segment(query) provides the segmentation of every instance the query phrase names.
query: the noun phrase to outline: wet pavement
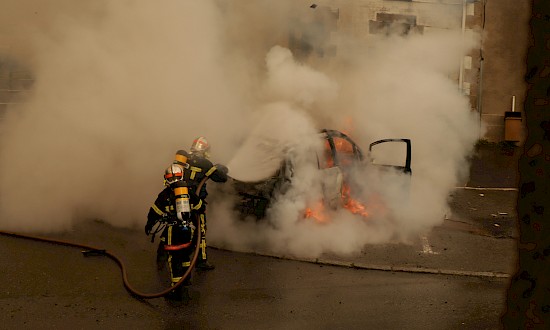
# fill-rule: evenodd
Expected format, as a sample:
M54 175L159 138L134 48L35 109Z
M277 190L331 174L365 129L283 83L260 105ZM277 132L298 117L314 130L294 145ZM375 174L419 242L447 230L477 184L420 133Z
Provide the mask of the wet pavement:
M0 264L8 265L0 275L3 290L0 294L0 324L7 329L301 329L498 329L498 320L503 307L505 282L501 279L493 279L459 276L361 270L270 258L250 254L219 250L210 250L210 257L217 267L213 272L194 272L189 300L179 302L161 298L148 300L135 299L124 290L115 263L104 257L83 257L78 249L9 237L0 237L0 246L13 253L0 255ZM132 286L147 292L155 292L153 273L148 273L153 267L154 245L144 241L142 232L123 231L96 222L85 226L88 231L73 232L72 240L89 241L124 257Z

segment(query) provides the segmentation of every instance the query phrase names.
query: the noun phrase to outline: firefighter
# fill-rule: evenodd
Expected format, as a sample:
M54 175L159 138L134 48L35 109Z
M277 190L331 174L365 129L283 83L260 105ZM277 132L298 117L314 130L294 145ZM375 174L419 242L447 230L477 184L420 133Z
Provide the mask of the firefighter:
M190 266L190 257L193 251L193 246L192 241L197 223L193 223L191 215L191 210L190 197L184 179L184 167L177 164L172 164L165 170L164 179L165 187L158 195L155 201L149 210L147 222L145 226L145 232L148 236L157 222L163 220L166 224L160 238L160 241L157 252L157 265L159 270L163 269L167 261L170 274L171 286L177 284ZM171 292L170 297L180 299L186 291L186 286L190 285L190 275L178 290ZM187 201L185 212L179 212L183 205L185 200Z
M197 213L200 221L199 226L202 238L200 243L200 252L196 268L200 270L213 270L215 266L208 262L206 250L206 197L208 195L205 182L201 187L199 192L195 191L200 183L205 177L219 183L226 182L228 177L227 175L228 171L227 167L219 164L213 165L209 158L210 146L206 138L201 136L195 139L192 144L189 152L182 150L178 150L175 157L174 164L182 165L185 169L184 179L188 186L193 206L193 211Z

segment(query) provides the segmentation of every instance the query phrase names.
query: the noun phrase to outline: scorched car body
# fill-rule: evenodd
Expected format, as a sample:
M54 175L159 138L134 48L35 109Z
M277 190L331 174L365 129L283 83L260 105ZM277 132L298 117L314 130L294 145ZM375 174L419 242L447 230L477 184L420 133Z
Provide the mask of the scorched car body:
M410 176L412 172L411 167L411 141L407 139L383 139L371 143L366 155L362 150L348 135L336 130L324 129L320 131L319 138L324 140L325 150L320 153L316 153L318 168L324 179L324 202L334 208L338 208L342 194L342 186L346 171L354 166L377 166L394 169ZM274 198L279 194L284 194L290 186L294 175L292 159L288 158L282 161L280 167L272 177L256 182L244 182L231 179L234 188L240 197L236 207L243 217L252 216L258 219L264 218ZM376 164L371 156L374 149L386 143L398 143L405 144L404 155L400 156L402 160L402 165Z

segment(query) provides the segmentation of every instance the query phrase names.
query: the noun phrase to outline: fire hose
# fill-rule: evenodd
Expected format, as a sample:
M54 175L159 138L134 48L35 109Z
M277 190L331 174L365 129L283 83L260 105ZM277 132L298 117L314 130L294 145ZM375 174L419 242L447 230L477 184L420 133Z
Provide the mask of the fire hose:
M202 238L202 234L199 227L197 230L197 237L195 249L190 265L179 281L172 286L158 293L143 293L133 288L128 279L126 268L121 259L112 253L104 249L99 249L95 247L77 243L53 239L37 236L28 235L17 233L4 231L0 231L1 235L34 240L84 249L82 252L84 256L97 255L104 255L115 261L120 266L124 286L131 295L137 298L145 299L149 299L162 297L177 289L188 277L192 271L196 263L200 250L200 242ZM206 176L198 186L195 192L198 193L208 178ZM200 223L200 219L197 218L197 223Z
M129 282L125 266L121 259L112 253L106 250L82 244L59 240L36 236L26 235L12 232L0 231L2 235L35 240L45 242L62 245L75 247L83 249L82 253L86 256L95 255L104 255L115 261L119 266L121 270L124 285L129 293L138 298L146 299L157 298L164 296L179 287L188 276L194 267L200 250L200 244L196 244L196 246L190 266L180 280L174 285L158 293L143 293L133 288ZM201 236L201 231L197 229L198 235L197 242L200 242Z

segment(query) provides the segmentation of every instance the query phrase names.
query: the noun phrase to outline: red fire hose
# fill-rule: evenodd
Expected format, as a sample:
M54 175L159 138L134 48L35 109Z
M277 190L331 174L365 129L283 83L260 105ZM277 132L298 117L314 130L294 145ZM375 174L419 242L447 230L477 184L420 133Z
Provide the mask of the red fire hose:
M180 286L189 275L195 266L200 250L200 244L197 243L190 266L180 280L174 285L158 293L143 293L133 288L128 280L127 273L125 266L121 259L112 253L103 249L99 249L96 247L65 241L36 236L26 235L12 232L0 231L2 235L35 240L56 244L81 248L84 249L83 254L87 256L92 254L103 255L107 256L116 262L120 267L125 288L135 297L145 299L158 298L166 295ZM197 229L198 235L197 242L200 242L202 235L201 230Z

